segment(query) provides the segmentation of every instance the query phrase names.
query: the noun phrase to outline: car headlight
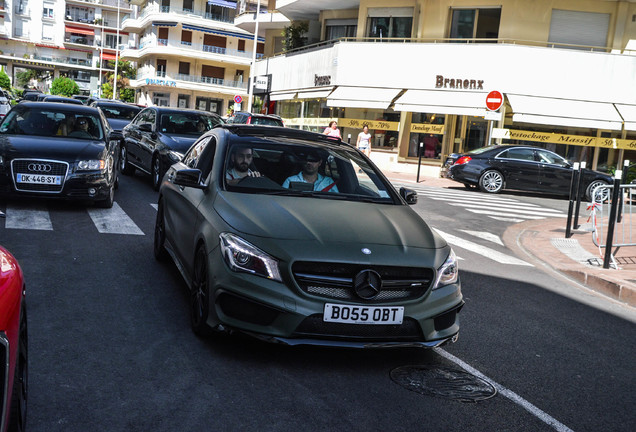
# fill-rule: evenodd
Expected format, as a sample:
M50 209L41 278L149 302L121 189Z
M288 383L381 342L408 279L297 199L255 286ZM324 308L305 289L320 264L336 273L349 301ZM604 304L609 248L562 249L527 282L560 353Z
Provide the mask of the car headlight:
M178 162L182 159L184 155L182 153L174 151L169 151L168 155L169 155L170 160L174 163Z
M280 274L277 260L269 255L236 235L229 233L223 233L219 234L221 250L224 258L229 267L234 271L245 272L268 278L277 281L282 281Z
M457 258L452 248L446 260L442 266L438 270L438 274L437 279L433 288L434 289L457 282L458 278L458 269Z
M105 167L105 161L103 160L81 160L77 162L77 166L78 170L103 170Z

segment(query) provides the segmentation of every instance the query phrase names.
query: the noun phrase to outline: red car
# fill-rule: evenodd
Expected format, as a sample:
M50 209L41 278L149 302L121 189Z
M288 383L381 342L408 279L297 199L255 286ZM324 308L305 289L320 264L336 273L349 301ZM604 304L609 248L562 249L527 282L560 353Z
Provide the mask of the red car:
M2 403L0 414L0 432L25 430L27 399L27 324L24 280L22 271L16 259L5 249L0 246L0 382L0 399Z

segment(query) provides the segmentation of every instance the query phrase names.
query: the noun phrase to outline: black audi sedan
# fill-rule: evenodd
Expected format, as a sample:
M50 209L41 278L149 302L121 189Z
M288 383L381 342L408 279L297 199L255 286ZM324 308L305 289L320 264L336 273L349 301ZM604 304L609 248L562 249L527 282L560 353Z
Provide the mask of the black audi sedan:
M121 147L120 164L120 171L127 175L132 174L136 168L151 175L153 187L158 190L162 178L167 169L174 163L180 160L183 155L189 148L202 134L216 126L224 123L223 119L216 114L204 111L162 107L149 107L142 110L122 131L124 141Z
M29 196L92 201L100 207L112 208L117 180L117 167L119 152L119 141L112 138L112 130L99 110L81 105L41 102L22 102L12 108L0 125L0 196Z
M170 255L183 275L190 294L190 315L193 331L201 335L214 331L240 331L270 342L292 345L307 344L356 347L437 346L456 339L459 331L459 312L463 305L456 257L449 245L408 205L417 203L416 192L402 188L399 193L363 153L334 137L298 130L268 126L222 125L201 136L181 160L169 168L160 188L153 250L158 260Z
M493 145L474 150L467 153L456 155L455 161L448 170L448 178L464 184L468 189L476 187L487 193L498 193L505 189L539 192L569 196L573 169L573 164L558 154L539 147L515 145ZM594 170L583 169L582 181L585 198L591 201L594 189L599 186L612 184L613 180L611 176Z
M114 131L122 132L123 128L128 125L141 110L141 108L135 105L127 104L123 102L115 100L107 100L101 99L93 102L88 106L96 107L102 110L103 113L109 124Z

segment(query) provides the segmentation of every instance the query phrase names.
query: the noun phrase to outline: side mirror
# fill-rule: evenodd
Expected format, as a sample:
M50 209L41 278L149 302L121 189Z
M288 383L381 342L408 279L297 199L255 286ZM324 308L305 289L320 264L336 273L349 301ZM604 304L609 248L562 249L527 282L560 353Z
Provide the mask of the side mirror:
M417 192L413 190L402 187L401 187L399 191L400 195L407 203L407 204L412 205L416 204L418 199Z
M139 125L139 130L145 132L153 132L152 127L152 125L147 123L146 123Z
M197 169L180 169L182 170L177 170L173 181L175 185L186 187L191 187L201 189L207 188L207 184L202 183L202 174L201 170Z

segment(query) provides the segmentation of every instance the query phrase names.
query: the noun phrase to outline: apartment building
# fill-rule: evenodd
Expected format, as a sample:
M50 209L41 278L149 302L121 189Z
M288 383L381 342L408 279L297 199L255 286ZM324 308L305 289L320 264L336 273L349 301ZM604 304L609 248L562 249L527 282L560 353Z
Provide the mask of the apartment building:
M265 57L255 64L256 91L266 98L268 109L282 116L288 126L319 131L336 118L345 138L354 141L365 122L373 133L372 158L384 167L396 170L415 171L419 155L432 173L439 172L447 154L471 150L495 142L540 145L575 160L586 161L588 167L606 169L626 159L636 160L636 7L635 1L587 0L369 0L277 0L274 12L294 23L307 22L306 46L282 53L281 32L285 20L262 16L256 18L266 26ZM494 112L487 109L486 98L491 90L501 92L503 106ZM255 25L253 15L244 17L239 26Z
M192 108L214 112L223 115L234 106L236 96L247 99L247 85L255 40L253 33L235 26L234 22L237 11L237 2L224 0L132 0L132 4L138 6L140 12L122 21L122 32L136 35L137 45L126 48L122 53L122 58L135 62L138 67L138 77L130 82L130 86L136 89L136 100L139 104ZM262 58L264 50L264 38L258 38L256 42L257 58Z
M59 76L68 76L75 80L84 94L98 94L100 76L113 72L118 47L135 42L130 33L118 31L119 23L134 11L127 0L0 0L0 64L15 83L15 73L25 68L48 72L49 80L38 84L45 92L53 79Z

